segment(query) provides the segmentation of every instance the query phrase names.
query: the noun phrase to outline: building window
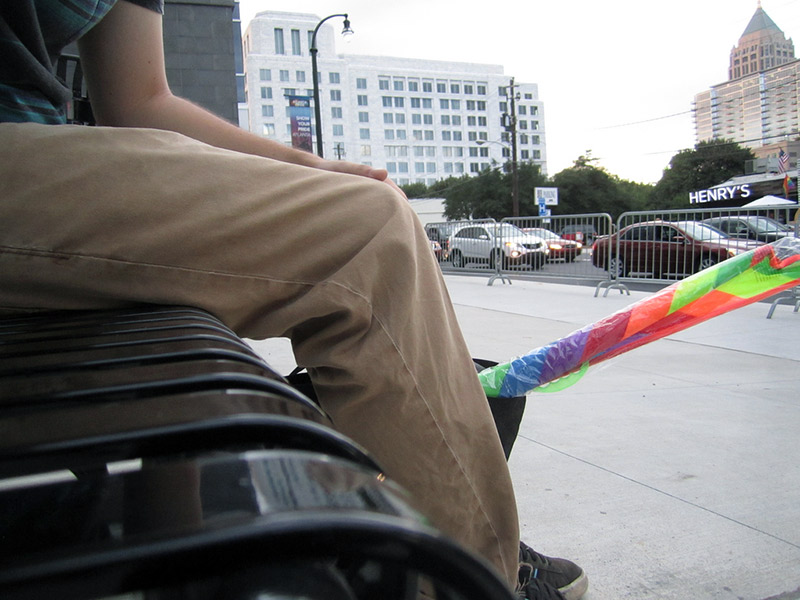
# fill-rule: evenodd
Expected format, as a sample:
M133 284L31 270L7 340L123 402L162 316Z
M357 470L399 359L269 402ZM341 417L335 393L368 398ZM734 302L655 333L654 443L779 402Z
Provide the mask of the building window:
M422 101L422 108L431 109L432 107L432 99L430 98L423 98Z
M280 74L279 74L281 83L282 82L287 82L290 80L289 77L289 71L287 70L280 70Z
M271 123L265 123L262 129L263 135L271 137L275 137L275 125Z
M333 135L339 137L343 136L344 132L343 125L339 124L334 124L333 127Z
M398 124L405 124L406 121L404 113L395 113L395 122Z
M440 99L440 108L444 110L445 110L449 109L450 105L450 101L447 99Z
M341 100L341 91L339 90L330 90L330 97L331 101L338 102L342 101Z
M394 120L393 119L393 114L389 113L384 113L383 116L383 120L384 124L393 124Z
M272 88L270 87L261 87L261 98L264 99L272 99Z
M405 83L404 80L400 79L395 79L393 82L393 87L394 91L404 91L405 87Z
M371 146L369 145L361 145L360 150L361 157L362 156L371 156Z
M406 100L402 97L394 97L394 107L397 108L403 108L404 106L404 100Z
M306 75L305 71L299 70L301 71L296 71L296 81L300 83L302 83L306 81Z
M432 130L425 130L424 133L424 140L429 141L433 141L434 139L434 131Z
M477 88L477 94L480 95L486 95L486 86L484 85L478 85Z
M329 73L329 83L332 84L339 84L340 82L340 74L337 72L333 72Z
M392 101L392 97L387 96L383 96L382 99L382 106L385 107L392 107L393 103Z
M406 130L402 130L398 129L396 132L397 139L402 140L408 139L407 138L407 134Z
M418 113L412 113L411 118L412 116L412 124L417 125L423 124L422 123L422 115Z
M262 117L273 117L274 115L274 110L272 105L262 105Z
M462 132L460 131L454 131L453 134L453 140L456 141L462 141Z
M427 125L432 125L433 123L433 115L431 114L424 114L423 117L423 123Z
M387 162L386 164L386 168L389 173L396 173L397 171L397 164L394 162Z
M360 139L370 139L370 132L369 128L360 128L359 131L359 135Z
M369 121L369 113L367 112L359 112L358 114L358 118L359 122L364 123L368 123Z
M425 163L423 162L416 162L414 163L415 167L415 173L424 173L425 171Z
M269 69L259 69L259 77L261 81L271 81L271 70Z
M283 30L283 28L275 28L274 33L275 53L281 55L285 54Z
M426 170L428 173L432 173L436 172L436 163L434 162L427 162L426 165Z
M465 84L464 87L464 94L468 95L472 95L474 93L473 90L473 86L468 84Z
M456 99L452 99L451 102L451 109L456 110L460 110L460 100Z
M419 98L411 98L410 100L410 104L411 108L421 108L421 99Z
M408 90L412 92L416 92L419 91L419 83L416 81L409 81L408 84Z
M460 85L455 83L451 83L450 88L450 93L453 94L459 94L460 92Z
M392 129L388 129L384 130L384 138L387 140L394 140L395 138L395 131Z
M301 55L300 31L292 28L291 32L292 54L297 56Z
M527 114L526 107L525 105L519 105L519 109L518 113L521 115L525 115Z
M452 139L452 135L450 131L449 130L445 130L441 132L441 139L444 141L451 141Z
M389 90L390 88L389 80L387 79L379 79L379 90Z
M489 149L485 147L481 147L479 150L480 157L489 157Z
M441 115L441 124L449 126L450 124L450 116L448 115Z
M422 91L426 93L431 93L432 91L432 82L428 81L423 81L422 86Z
M365 78L357 78L356 81L356 88L359 89L367 89L367 79Z
M457 115L453 115L452 118L452 125L455 126L460 126L462 122L461 116Z
M447 89L446 83L442 82L437 82L436 89L437 89L437 93L446 93L446 89Z
M366 95L358 95L357 98L357 102L358 106L368 106L368 96Z
M332 118L339 119L343 118L343 112L341 107L332 107L331 110Z

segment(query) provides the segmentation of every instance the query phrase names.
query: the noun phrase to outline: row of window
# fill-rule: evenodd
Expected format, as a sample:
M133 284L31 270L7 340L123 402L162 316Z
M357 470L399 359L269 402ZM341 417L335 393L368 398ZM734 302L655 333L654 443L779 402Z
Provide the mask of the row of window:
M455 94L462 94L462 89L464 95L474 95L485 96L487 93L487 85L484 83L470 83L439 81L411 78L395 77L391 79L386 76L379 76L378 83L379 90L409 91L414 92L433 93L435 85L436 93L442 94L446 93ZM357 78L356 83L357 89L367 89L367 82L366 78Z

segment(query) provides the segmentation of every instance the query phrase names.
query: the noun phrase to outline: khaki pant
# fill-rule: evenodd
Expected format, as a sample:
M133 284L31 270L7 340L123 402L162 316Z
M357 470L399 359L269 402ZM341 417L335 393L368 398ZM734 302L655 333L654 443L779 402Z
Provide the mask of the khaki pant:
M290 337L298 364L308 366L322 405L339 430L370 450L391 477L408 489L435 526L485 557L511 582L517 581L518 521L511 482L494 425L426 236L408 203L385 184L360 177L323 172L210 147L180 135L155 130L0 124L0 310L121 307L130 301L198 306L212 312L242 336L257 339L278 336Z

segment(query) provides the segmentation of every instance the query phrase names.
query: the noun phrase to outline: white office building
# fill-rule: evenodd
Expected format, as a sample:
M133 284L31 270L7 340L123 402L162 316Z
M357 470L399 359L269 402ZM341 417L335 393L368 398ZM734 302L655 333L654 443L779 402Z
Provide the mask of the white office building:
M385 57L337 54L335 44L342 27L342 19L327 20L317 32L318 65L323 148L325 158L338 158L385 168L399 185L418 182L428 184L452 176L475 174L495 164L504 164L511 156L511 133L506 129L512 112L516 116L517 160L539 164L546 174L544 110L536 84L514 82L514 104L509 100L511 77L503 73L503 66ZM312 62L309 50L315 28L321 20L317 15L279 12L260 12L250 23L243 38L247 107L241 124L249 130L291 145L292 133L287 96L313 96Z

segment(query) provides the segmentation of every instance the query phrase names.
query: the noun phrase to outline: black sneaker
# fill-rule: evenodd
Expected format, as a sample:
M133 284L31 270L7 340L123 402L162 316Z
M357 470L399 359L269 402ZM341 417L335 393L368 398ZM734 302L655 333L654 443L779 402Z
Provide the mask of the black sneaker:
M588 579L582 569L574 563L565 559L547 557L536 552L524 543L520 542L520 552L519 556L520 566L520 583L524 591L523 580L530 582L536 581L543 582L549 586L558 590L565 600L578 600L584 595L588 588Z
M564 595L547 583L533 579L529 579L523 583L520 583L520 588L517 592L517 595L520 600L565 600Z

